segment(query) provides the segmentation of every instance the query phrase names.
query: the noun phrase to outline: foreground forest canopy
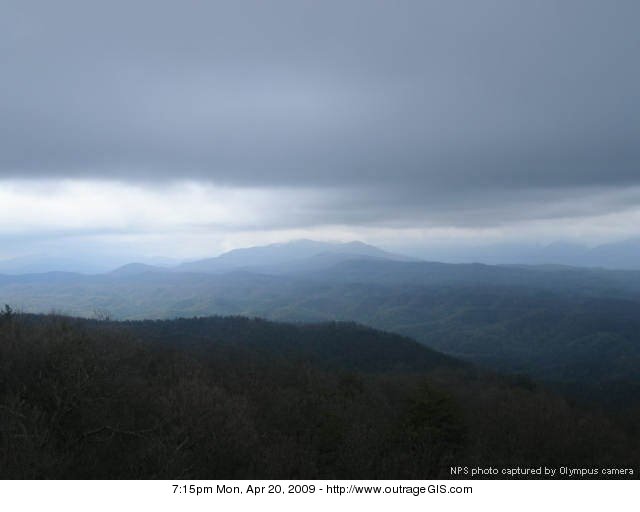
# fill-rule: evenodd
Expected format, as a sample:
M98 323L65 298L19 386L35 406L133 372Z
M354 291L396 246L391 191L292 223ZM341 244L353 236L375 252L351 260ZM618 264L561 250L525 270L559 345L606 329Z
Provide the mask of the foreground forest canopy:
M223 317L131 322L83 320L68 317L16 314L8 307L0 319L0 478L185 478L208 479L261 478L449 478L451 466L535 467L540 465L592 468L633 468L637 475L640 453L639 410L632 407L617 411L579 405L527 379L489 374L405 338L353 324L337 323L290 325L239 317Z

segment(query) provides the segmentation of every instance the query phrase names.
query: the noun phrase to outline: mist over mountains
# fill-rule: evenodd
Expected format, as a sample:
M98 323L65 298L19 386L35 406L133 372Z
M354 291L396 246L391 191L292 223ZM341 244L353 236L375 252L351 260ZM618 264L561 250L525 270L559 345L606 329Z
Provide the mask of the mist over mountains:
M342 244L302 240L294 242L232 251L221 256L165 268L135 262L106 273L90 275L64 272L0 276L0 300L22 311L46 313L52 310L88 318L141 319L164 319L218 315L239 315L295 322L352 321L408 336L431 348L500 372L525 374L540 379L572 385L589 383L607 387L613 382L640 382L640 345L636 336L640 329L640 271L569 267L560 265L501 265L440 263L415 260L358 242Z
M220 256L181 263L177 265L160 267L144 263L130 263L117 268L110 273L114 276L131 275L148 272L165 272L219 274L242 270L267 274L282 274L297 273L327 268L338 263L354 259L377 259L393 261L412 261L412 258L388 252L373 246L361 242L335 243L321 242L310 240L296 240L286 243L280 243L257 247L237 249L224 253Z
M413 257L389 251L361 242L332 243L303 239L263 246L234 249L215 257L182 261L167 257L147 257L122 264L123 256L106 258L99 255L61 256L33 255L0 260L0 273L13 275L50 272L74 272L84 274L95 274L111 272L122 275L151 271L161 271L221 273L245 268L264 273L290 273L296 271L304 272L315 268L326 267L355 257L401 261L436 261L446 263L521 264L534 265L558 265L615 269L640 269L640 239L634 238L592 247L568 242L556 242L546 245L503 244L458 248L427 248L420 251L412 250Z
M554 264L581 267L596 267L614 269L640 269L640 239L634 238L616 242L592 246L560 241L545 245L521 244L498 244L479 247L432 249L425 251L425 258L439 261L452 262L480 262L490 264Z
M357 241L345 243L331 243L308 240L298 240L287 243L232 250L217 257L181 264L173 270L180 272L193 272L216 273L241 269L250 269L257 272L276 273L286 273L309 270L315 268L327 267L337 263L351 259L378 259L404 261L411 260L408 257L391 253L370 245Z
M109 272L122 265L123 256L108 256L93 254L56 256L41 254L36 254L0 260L0 274L18 275L23 274L55 272L71 272L85 274L96 274ZM177 265L181 262L173 258L162 257L145 258L141 264L163 268Z

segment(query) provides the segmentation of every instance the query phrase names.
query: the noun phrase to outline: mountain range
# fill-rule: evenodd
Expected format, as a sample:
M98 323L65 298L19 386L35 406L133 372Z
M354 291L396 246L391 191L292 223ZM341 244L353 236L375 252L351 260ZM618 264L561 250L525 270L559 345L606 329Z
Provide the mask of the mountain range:
M185 261L162 257L147 258L131 263L122 264L123 257L106 257L33 255L0 260L0 274L14 275L57 271L93 274L109 272L128 274L150 271L165 271L219 273L241 269L277 274L290 273L296 270L303 272L320 267L326 267L355 256L400 261L434 261L459 263L554 265L615 269L640 269L640 239L629 239L592 247L566 242L556 242L546 245L500 244L475 247L437 249L433 248L420 251L420 257L411 257L389 252L361 242L331 243L308 240L298 240L259 247L254 247L231 250L216 257Z
M134 263L108 273L91 275L63 272L20 275L0 275L0 301L27 312L61 311L75 316L122 319L164 319L218 315L238 315L296 322L351 321L401 334L446 354L502 372L524 374L543 380L582 386L588 383L604 388L614 382L640 382L640 271L581 268L553 265L511 265L449 264L413 260L357 242L346 244L330 244L308 241L232 251L219 257L166 268Z

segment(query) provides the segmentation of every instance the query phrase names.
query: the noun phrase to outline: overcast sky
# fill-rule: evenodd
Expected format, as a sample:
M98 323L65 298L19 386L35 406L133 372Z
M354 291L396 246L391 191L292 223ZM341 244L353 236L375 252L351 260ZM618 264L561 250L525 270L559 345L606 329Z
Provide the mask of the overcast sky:
M345 240L355 238L416 253L426 246L521 241L546 243L560 238L594 243L640 235L640 3L635 0L493 1L364 0L58 1L3 0L0 9L0 257L47 251L96 251L186 258L215 254L228 248L303 237Z

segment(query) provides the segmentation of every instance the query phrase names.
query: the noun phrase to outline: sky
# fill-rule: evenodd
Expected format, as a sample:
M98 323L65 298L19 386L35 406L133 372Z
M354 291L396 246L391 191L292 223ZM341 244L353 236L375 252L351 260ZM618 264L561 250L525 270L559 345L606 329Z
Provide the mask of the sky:
M594 244L640 236L640 66L638 62L640 5L637 1L389 0L75 1L3 0L0 7L0 258L37 254L127 258L161 256L184 259L215 255L227 249L299 238L346 241L356 239L417 255L436 247L510 243L544 244L558 240Z

